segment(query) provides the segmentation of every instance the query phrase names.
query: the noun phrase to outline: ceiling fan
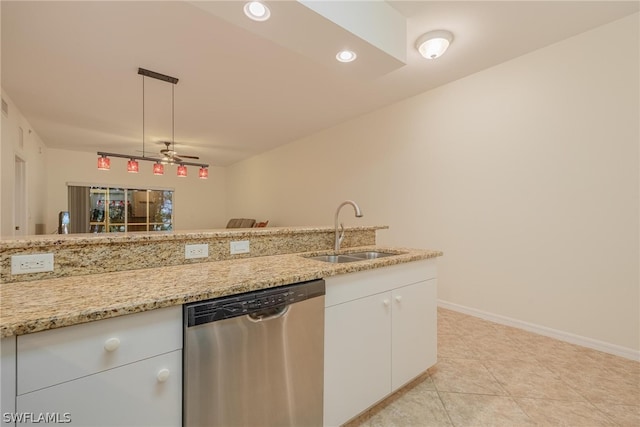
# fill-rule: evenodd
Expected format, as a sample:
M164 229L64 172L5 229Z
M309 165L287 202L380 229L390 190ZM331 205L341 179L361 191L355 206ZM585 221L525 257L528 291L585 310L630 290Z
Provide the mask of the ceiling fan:
M176 163L181 163L183 159L199 159L199 156L184 155L180 155L175 151L175 147L173 146L172 142L166 141L161 142L165 145L165 148L160 150L160 154L162 155L162 162L166 162L171 164Z

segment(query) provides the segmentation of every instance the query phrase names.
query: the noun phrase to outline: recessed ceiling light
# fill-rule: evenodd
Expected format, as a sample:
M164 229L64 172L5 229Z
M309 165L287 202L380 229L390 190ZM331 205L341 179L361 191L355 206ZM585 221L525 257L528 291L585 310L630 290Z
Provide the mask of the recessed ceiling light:
M424 34L417 39L416 44L416 48L425 59L435 59L444 54L453 39L453 35L451 32L444 30L436 30Z
M336 59L341 62L350 62L354 61L357 57L356 53L352 51L348 50L342 50L336 55Z
M244 12L246 16L255 21L265 21L269 19L270 15L270 11L268 7L263 3L259 1L252 1L244 4Z

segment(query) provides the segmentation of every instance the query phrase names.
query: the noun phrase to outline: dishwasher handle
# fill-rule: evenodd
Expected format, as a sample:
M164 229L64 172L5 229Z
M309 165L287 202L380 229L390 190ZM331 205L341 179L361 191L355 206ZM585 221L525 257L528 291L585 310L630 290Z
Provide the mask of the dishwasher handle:
M183 309L184 317L184 325L188 328L235 317L251 315L253 313L252 321L265 321L285 315L287 306L309 299L325 295L325 281L320 279L259 290L202 301L185 304Z
M275 319L282 317L286 315L289 309L289 304L284 306L270 308L250 313L246 315L248 319L252 322L256 323L263 322Z

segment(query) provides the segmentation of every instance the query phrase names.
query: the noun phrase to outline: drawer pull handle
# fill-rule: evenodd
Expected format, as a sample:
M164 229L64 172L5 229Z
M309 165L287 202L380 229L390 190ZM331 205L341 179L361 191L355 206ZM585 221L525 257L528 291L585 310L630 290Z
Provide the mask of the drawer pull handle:
M117 338L111 338L107 340L106 341L104 345L104 349L109 352L112 352L119 348L120 344L120 340Z
M166 382L170 375L170 370L165 368L164 368L157 372L157 378L158 382Z
M384 299L383 301L383 305L386 307L390 306L389 305L389 301L388 299Z
M402 298L402 296L396 296L395 299L398 303L401 302Z

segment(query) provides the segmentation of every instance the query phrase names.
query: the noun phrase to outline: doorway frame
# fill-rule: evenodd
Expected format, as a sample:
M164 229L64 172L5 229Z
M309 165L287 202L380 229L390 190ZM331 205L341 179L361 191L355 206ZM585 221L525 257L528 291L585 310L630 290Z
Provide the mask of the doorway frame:
M27 200L27 162L24 158L17 154L14 154L14 180L13 203L14 207L13 212L13 236L24 236L28 234L28 223Z

